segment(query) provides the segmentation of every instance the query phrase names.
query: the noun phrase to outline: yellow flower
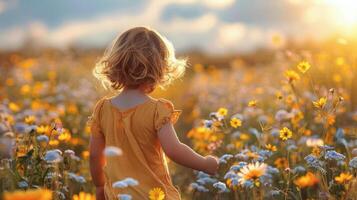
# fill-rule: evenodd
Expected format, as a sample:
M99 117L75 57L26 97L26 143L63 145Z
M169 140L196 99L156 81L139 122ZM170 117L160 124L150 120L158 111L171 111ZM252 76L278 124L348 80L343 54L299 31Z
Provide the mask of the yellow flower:
M280 138L285 141L286 140L291 138L292 136L292 132L289 128L285 127L284 128L280 130Z
M321 109L326 105L327 99L326 97L323 97L321 98L317 101L313 101L313 105L317 108Z
M232 118L230 122L230 125L234 128L236 128L242 126L242 121L240 119L236 118Z
M52 192L48 190L44 189L39 189L35 190L20 191L10 192L5 192L4 195L4 200L52 200Z
M277 158L274 163L275 164L277 168L281 168L284 169L288 167L288 160L286 158L282 157L281 158Z
M286 70L284 74L287 79L288 79L289 83L291 83L300 79L300 77L298 73L297 73L293 70Z
M165 194L162 190L161 188L154 188L150 190L149 193L149 199L152 200L164 200L165 196Z
M78 194L73 195L72 200L95 200L95 196L89 193L81 192L77 195Z
M42 126L38 126L36 130L39 134L44 134L49 135L51 132L52 131L50 126L48 125L40 125Z
M14 112L18 112L20 109L20 107L16 104L12 102L10 103L9 104L9 109Z
M311 66L310 63L307 62L307 61L304 61L300 62L297 66L297 68L301 71L299 72L305 73L309 70Z
M341 173L339 176L335 177L335 181L339 184L344 184L350 181L353 177L350 173L346 172L348 173Z
M312 150L312 154L317 157L319 157L321 153L321 151L319 147L318 146L314 146Z
M229 111L225 108L219 108L217 112L218 115L222 116L226 116L228 112Z
M24 121L26 122L24 123L31 124L35 123L36 119L35 116L31 115L26 117L25 117Z
M240 169L240 171L238 174L238 176L242 178L239 179L239 183L242 185L247 181L251 181L257 186L259 186L260 185L259 178L260 177L265 174L267 166L265 163L261 163L257 162L255 163L251 163L247 165Z
M300 188L310 187L316 185L319 181L316 176L312 173L311 172L307 172L306 175L300 177L295 180L294 183Z
M257 100L252 100L248 102L248 106L251 107L256 107L257 105Z
M71 134L67 131L64 132L58 136L58 140L63 141L69 141L71 138Z
M273 151L277 151L277 147L273 145L269 144L268 144L264 146L267 148L265 149L275 152Z

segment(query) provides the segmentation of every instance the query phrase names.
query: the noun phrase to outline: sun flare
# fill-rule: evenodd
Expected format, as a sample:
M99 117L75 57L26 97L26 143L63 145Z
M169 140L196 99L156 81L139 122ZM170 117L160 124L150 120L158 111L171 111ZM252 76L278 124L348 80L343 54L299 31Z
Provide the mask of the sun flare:
M357 14L356 9L357 11L357 1L345 0L326 0L326 4L335 10L334 11L339 23L344 26L353 26L357 25Z

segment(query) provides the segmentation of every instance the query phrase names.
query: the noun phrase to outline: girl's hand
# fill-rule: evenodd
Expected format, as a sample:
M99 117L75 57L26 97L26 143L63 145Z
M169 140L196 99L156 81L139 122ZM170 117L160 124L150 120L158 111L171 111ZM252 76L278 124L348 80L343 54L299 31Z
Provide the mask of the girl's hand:
M216 157L210 155L205 157L205 161L206 165L205 163L206 168L205 172L211 175L215 175L213 174L217 173L219 165L218 160Z
M96 200L105 200L104 189L104 187L102 186L100 187L96 187Z

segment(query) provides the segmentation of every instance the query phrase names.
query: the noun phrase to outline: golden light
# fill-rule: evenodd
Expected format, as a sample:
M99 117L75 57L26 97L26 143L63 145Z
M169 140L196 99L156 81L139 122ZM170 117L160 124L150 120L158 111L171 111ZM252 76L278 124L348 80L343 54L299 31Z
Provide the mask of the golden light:
M352 26L357 25L357 1L351 0L326 0L325 3L329 6L331 6L335 13L337 20L341 25L346 26Z

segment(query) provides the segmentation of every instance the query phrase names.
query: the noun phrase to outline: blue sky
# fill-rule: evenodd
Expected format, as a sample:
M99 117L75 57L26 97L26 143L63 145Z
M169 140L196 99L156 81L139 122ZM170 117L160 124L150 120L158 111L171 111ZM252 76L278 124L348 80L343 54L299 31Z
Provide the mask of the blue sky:
M32 0L0 0L0 49L13 49L22 46L26 40L31 39L38 46L53 46L62 48L72 44L93 47L104 47L118 34L127 29L136 26L147 26L156 29L171 40L179 51L194 48L200 48L207 51L217 53L232 51L246 51L253 50L258 47L273 47L271 38L276 36L281 40L280 45L283 45L285 38L291 37L302 40L306 37L313 37L320 39L334 33L338 24L332 12L330 7L318 0L96 0L62 0L54 1Z

